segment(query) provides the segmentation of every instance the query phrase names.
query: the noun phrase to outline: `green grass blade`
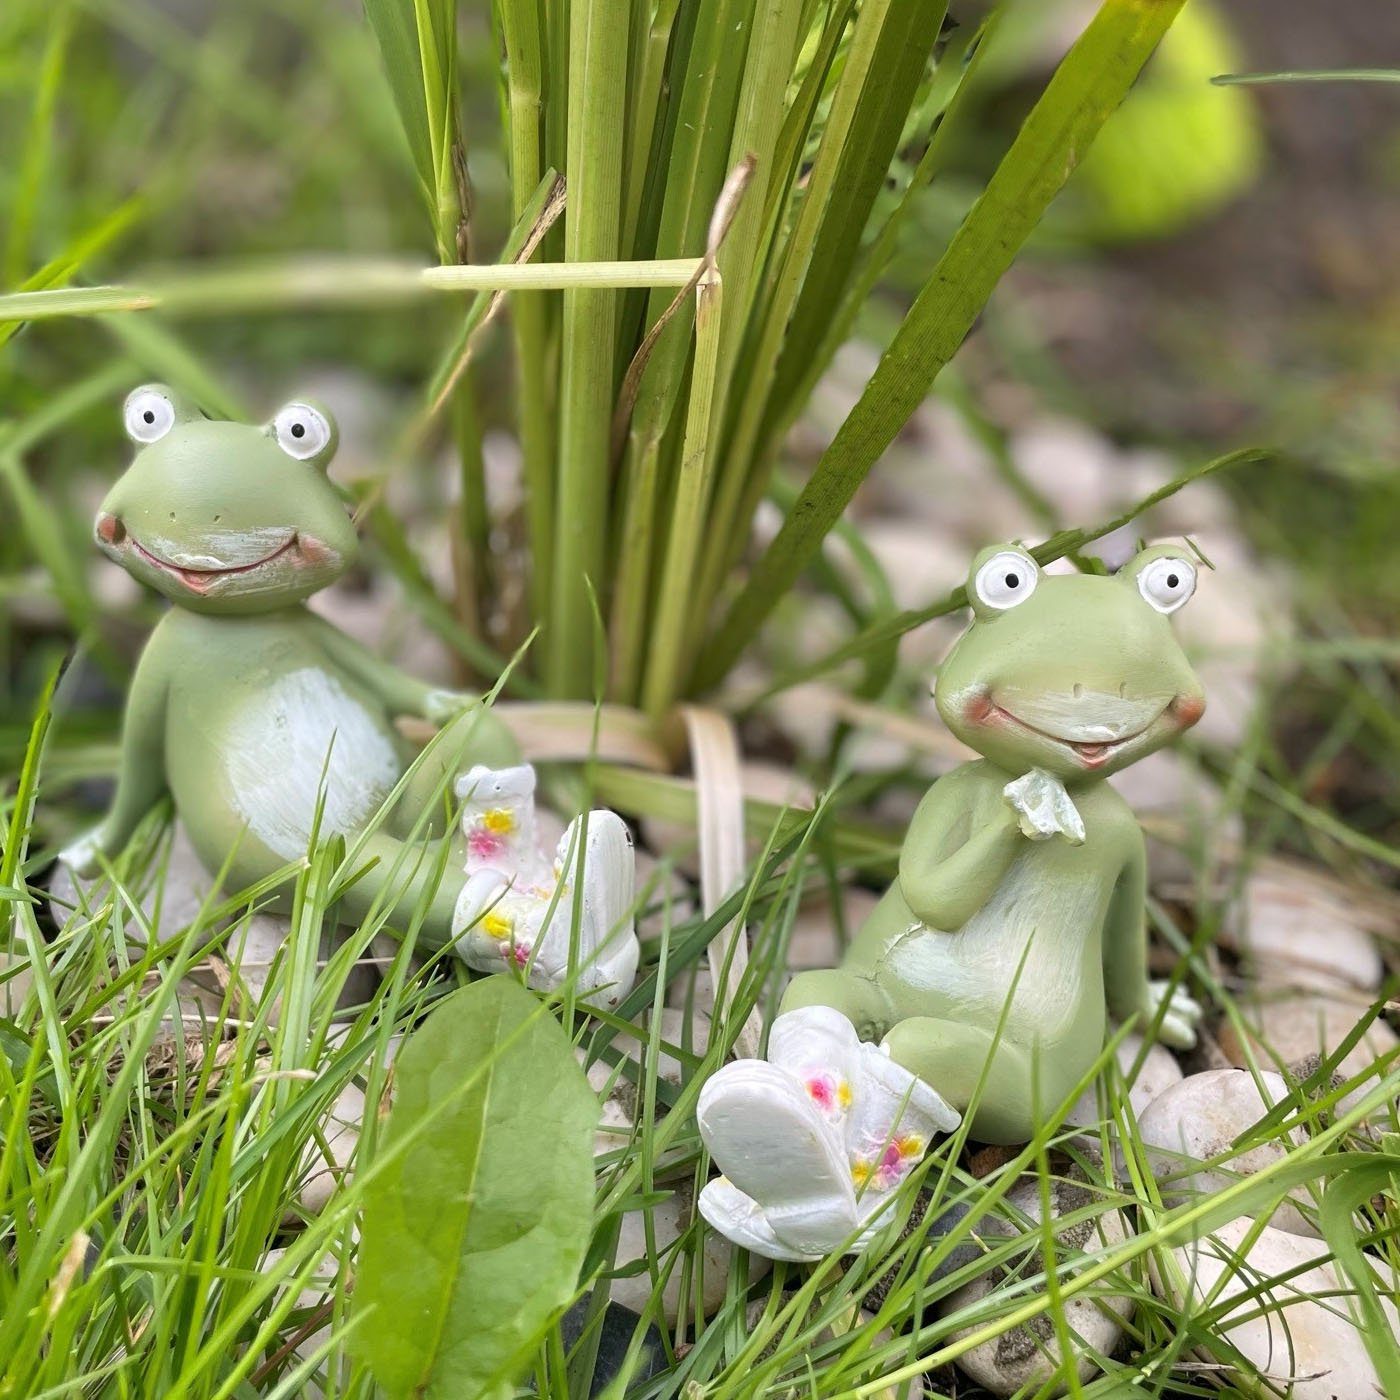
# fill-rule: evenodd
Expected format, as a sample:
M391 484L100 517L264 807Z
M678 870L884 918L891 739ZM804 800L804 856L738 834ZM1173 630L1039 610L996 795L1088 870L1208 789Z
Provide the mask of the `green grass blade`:
M588 585L605 588L610 488L609 434L614 382L616 299L604 290L577 288L566 291L563 304L555 555L545 641L551 693L562 696L587 696L590 688L592 653ZM565 218L565 258L570 262L615 258L618 251L622 189L622 163L629 36L629 6L621 4L575 4L571 10L568 151L569 206Z
M977 202L935 268L856 405L843 424L773 543L765 552L704 653L695 678L700 690L722 679L779 600L797 580L879 456L922 401L937 374L961 344L1002 276L1104 121L1116 109L1180 7L1180 0L1108 0L1063 61Z

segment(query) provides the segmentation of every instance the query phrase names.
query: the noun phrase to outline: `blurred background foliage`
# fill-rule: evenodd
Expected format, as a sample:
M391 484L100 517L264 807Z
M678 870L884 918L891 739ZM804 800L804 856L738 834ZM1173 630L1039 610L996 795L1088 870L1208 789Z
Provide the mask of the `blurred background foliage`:
M1064 414L1119 444L1157 443L1187 462L1251 441L1277 445L1279 454L1225 482L1253 545L1289 566L1305 634L1347 629L1376 640L1372 664L1391 670L1389 639L1400 598L1397 352L1400 330L1394 269L1400 262L1400 145L1393 89L1349 85L1212 88L1209 76L1240 67L1345 66L1400 46L1400 21L1389 6L1343 0L1322 12L1293 0L1191 1L1131 98L1113 119L991 304L940 395L982 430L1005 431L1029 410ZM216 5L187 0L13 0L0 11L0 133L17 156L0 164L0 268L7 288L129 278L133 271L217 259L321 250L432 257L432 233L372 30L352 0ZM206 384L211 408L259 414L308 383L344 415L342 477L372 478L390 465L394 432L450 335L457 306L445 299L413 310L298 311L170 322L144 317L48 322L22 331L3 349L0 419L28 450L8 453L0 486L16 528L0 535L8 737L17 740L38 682L79 626L99 618L116 678L151 611L91 555L91 508L125 456L112 407L130 382L166 367ZM852 330L856 344L882 346L1044 81L1093 7L1074 0L1007 5L977 93L978 120L960 123L944 177L919 199L896 258ZM499 49L488 5L462 4L456 57L476 259L496 257L512 220L499 82ZM493 330L474 364L489 472L514 470L509 334ZM434 547L413 533L418 517L437 518L453 477L425 455L396 474L393 501L426 558ZM1306 728L1327 719L1328 687L1302 685L1281 700L1281 723ZM954 4L949 19L966 34L986 17L978 3ZM781 464L799 477L812 458L799 431ZM452 606L452 564L434 575Z

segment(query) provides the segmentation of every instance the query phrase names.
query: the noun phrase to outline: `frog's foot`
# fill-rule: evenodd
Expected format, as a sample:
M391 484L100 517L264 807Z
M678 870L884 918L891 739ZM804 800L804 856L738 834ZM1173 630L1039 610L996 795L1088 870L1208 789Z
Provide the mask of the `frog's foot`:
M879 1047L861 1042L848 1018L829 1007L813 1006L786 1013L776 1020L770 1032L768 1060L742 1060L721 1069L703 1087L697 1112L702 1137L724 1176L706 1185L698 1204L707 1221L730 1241L773 1259L814 1261L838 1248L854 1251L890 1219L897 1190L922 1157L933 1133L953 1131L961 1119L931 1087L899 1066Z
M618 815L601 809L573 821L561 840L551 864L536 851L504 845L516 832L503 830L528 800L528 827L533 832L533 798L519 795L527 786L518 769L509 769L504 783L486 770L476 770L459 781L459 791L473 794L463 821L468 840L468 878L459 897L453 924L456 950L471 967L484 972L513 972L537 990L553 990L571 982L583 1000L601 1007L615 1007L632 988L640 955L634 928L634 857L630 833ZM528 776L528 792L533 791L533 769L521 764ZM473 853L471 836L485 831Z

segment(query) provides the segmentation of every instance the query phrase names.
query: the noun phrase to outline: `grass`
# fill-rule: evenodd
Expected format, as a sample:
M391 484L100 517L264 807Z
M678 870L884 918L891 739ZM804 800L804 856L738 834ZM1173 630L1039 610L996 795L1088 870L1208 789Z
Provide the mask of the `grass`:
M620 1016L592 1023L560 1013L573 1039L636 1104L635 1123L600 1160L583 1293L593 1325L613 1273L646 1279L644 1317L614 1396L973 1395L950 1363L1017 1325L1062 1342L1071 1298L1131 1297L1128 1345L1073 1394L1202 1395L1220 1378L1194 1352L1252 1371L1222 1343L1213 1303L1173 1304L1154 1286L1188 1236L1301 1188L1360 1294L1357 1242L1392 1293L1399 1263L1392 1169L1322 1068L1226 1159L1294 1129L1278 1161L1211 1198L1164 1206L1109 1052L1096 1090L1126 1162L1112 1179L1075 1132L1053 1129L977 1177L957 1139L919 1171L936 1212L959 1200L1005 1217L1013 1233L980 1262L941 1272L978 1217L941 1239L892 1233L856 1259L753 1278L736 1262L713 1311L700 1305L711 1264L693 1211L675 1241L659 1243L661 1209L707 1176L692 1111L702 1081L767 1011L803 899L889 878L898 834L871 814L924 788L920 724L902 715L929 678L895 650L903 635L962 606L956 592L907 611L843 507L932 385L977 424L978 389L938 374L1176 7L1113 0L1046 90L957 233L929 251L926 197L980 145L992 24L951 30L938 3L468 4L370 2L366 18L310 0L215 7L189 26L142 0L21 1L0 11L0 124L21 152L1 173L0 492L19 527L0 534L0 642L8 688L0 724L9 1000L0 1027L0 1395L371 1396L371 1380L351 1355L360 1206L382 1163L379 1116L368 1111L350 1175L318 1215L297 1201L332 1104L351 1087L381 1103L393 1044L464 978L452 961L413 956L412 921L386 961L370 944L383 919L344 929L324 966L319 949L354 854L323 847L291 870L297 899L285 946L259 991L241 987L227 944L269 891L226 891L158 940L141 894L169 869L168 813L158 813L91 898L49 923L43 893L51 851L77 828L114 761L114 696L153 608L100 590L109 576L87 565L91 489L118 454L111 403L141 378L169 379L215 413L240 414L293 387L306 364L337 364L389 385L392 421L368 425L382 452L349 481L375 568L401 588L402 610L480 681L542 626L509 684L563 806L593 794L639 819L751 836L738 889L701 913L653 914L642 980ZM1239 753L1198 755L1247 833L1242 865L1279 848L1330 869L1360 897L1388 891L1400 866L1400 798L1367 775L1400 772L1393 649L1369 590L1386 573L1393 503L1382 481L1357 483L1358 520L1343 519L1344 481L1214 446L1172 488L1220 471L1255 539L1296 566L1298 633L1271 658ZM828 753L804 760L824 799L813 813L715 791L674 773L674 744L657 718L713 685L750 734L781 729L776 701L819 676L847 703ZM1152 908L1155 949L1226 1020L1239 1020L1237 969L1211 946L1227 903L1219 850L1195 849L1189 898ZM806 480L790 479L784 444L840 344L856 332L889 342L879 369ZM738 917L752 937L702 1054L693 1003L681 1046L631 1019L678 1000ZM1024 1177L1088 1190L1069 1223L1116 1211L1134 1226L1123 1243L1076 1250L1017 1215L1005 1198ZM800 609L834 599L848 629L796 668L769 666L761 624L779 598ZM551 1397L587 1395L598 1333L570 1346L557 1322L542 1335L522 1382ZM421 519L448 513L470 560L452 593L424 566ZM489 515L489 461L502 433L518 444L524 504L504 526ZM865 728L914 741L905 764L852 774L853 711ZM1048 515L1042 557L1078 556L1123 521L1059 521ZM990 1263L1007 1267L1005 1285L949 1311L949 1298ZM618 1267L620 1219L639 1212L650 1249ZM766 499L786 522L768 547L744 552ZM1391 1130L1400 1071L1392 1063L1369 1094ZM860 561L854 582L821 551L838 534ZM638 1380L651 1324L661 1332L662 1373ZM918 268L907 300L882 291L893 267ZM738 659L758 663L758 686L724 690ZM84 656L51 699L50 683L76 639ZM1285 1280L1257 1278L1247 1291L1263 1308ZM661 1312L667 1281L682 1286L678 1320ZM1396 1340L1379 1331L1377 1365L1396 1366ZM432 465L445 452L454 489L440 494ZM993 304L988 333L1006 340L1008 311ZM189 1002L191 971L219 991ZM553 171L569 177L561 223Z

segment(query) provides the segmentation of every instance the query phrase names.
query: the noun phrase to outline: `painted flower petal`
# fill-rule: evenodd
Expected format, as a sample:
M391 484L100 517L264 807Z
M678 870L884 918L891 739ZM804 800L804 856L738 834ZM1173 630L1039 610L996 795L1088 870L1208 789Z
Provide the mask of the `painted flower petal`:
M808 1253L824 1254L841 1245L858 1225L855 1196L840 1135L815 1106L799 1082L788 1071L759 1060L742 1060L724 1067L708 1080L701 1093L697 1113L701 1135L717 1164L739 1190L759 1203L775 1233L789 1248Z
M703 1218L720 1234L733 1243L769 1259L791 1262L814 1262L822 1258L821 1254L805 1253L790 1248L778 1239L761 1207L722 1176L707 1183L699 1196L698 1205Z
M842 1013L830 1007L810 1006L784 1013L775 1020L769 1032L768 1062L789 1071L804 1086L810 1098L828 1119L839 1124L851 1109L857 1088L861 1062L861 1046L855 1027Z
M962 1119L931 1086L891 1059L880 1047L866 1043L861 1046L861 1064L854 1107L845 1124L845 1143L856 1188L861 1194L891 1192L918 1164L935 1134L952 1132Z

